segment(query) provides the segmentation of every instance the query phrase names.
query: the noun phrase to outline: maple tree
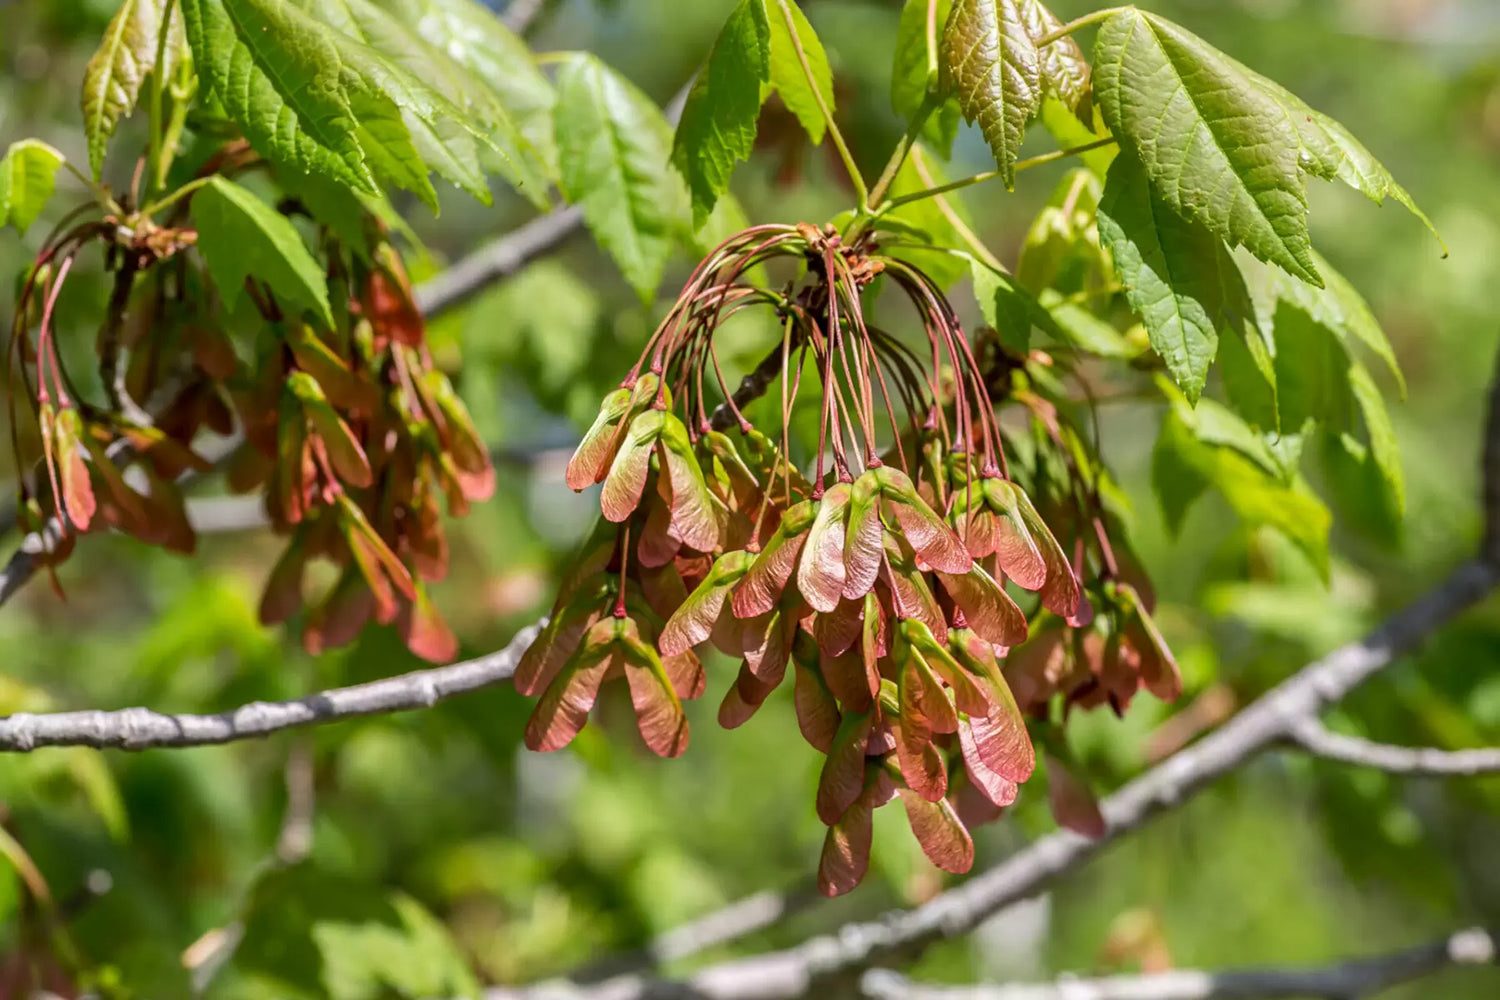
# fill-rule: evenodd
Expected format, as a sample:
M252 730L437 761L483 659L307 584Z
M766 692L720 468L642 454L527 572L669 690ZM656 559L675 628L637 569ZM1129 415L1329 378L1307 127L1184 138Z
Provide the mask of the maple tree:
M1275 528L1327 576L1331 514L1302 473L1309 446L1334 450L1392 511L1406 503L1396 438L1372 365L1404 390L1394 352L1362 297L1311 245L1308 179L1344 183L1378 204L1395 200L1438 235L1403 187L1344 126L1181 26L1138 7L1106 8L1065 24L1039 0L905 0L889 87L906 132L870 182L842 134L828 54L792 0L739 0L705 58L675 120L595 54L535 53L472 0L123 0L83 78L84 164L35 138L14 142L0 164L0 221L26 232L65 181L76 200L20 278L8 351L13 445L22 468L21 523L48 543L36 556L66 592L66 561L87 534L111 529L183 554L196 547L180 482L216 465L197 450L204 433L243 438L223 464L233 490L259 497L285 548L263 587L261 623L295 622L308 653L346 645L371 626L393 626L412 653L441 665L459 646L427 588L449 570L446 521L491 498L497 485L488 447L431 346L405 258L416 249L392 193L438 208L434 176L486 203L495 177L541 208L569 202L644 303L656 300L673 254L687 247L698 261L573 453L565 478L574 491L599 486L600 523L571 564L547 620L514 668L514 688L537 699L523 736L531 750L558 751L579 735L608 681L623 680L645 747L667 758L690 750L683 702L714 690L723 727L743 725L791 674L798 729L825 758L814 802L827 831L817 882L828 896L853 890L869 867L874 810L898 799L927 858L950 873L973 866L972 828L1000 817L1041 761L1056 821L1090 838L1107 822L1061 735L1076 712L1126 709L1141 691L1170 702L1183 688L1101 439L1096 382L1113 378L1163 402L1154 481L1170 524L1213 490L1246 522ZM813 145L827 144L846 175L851 205L829 220L748 220L729 188L773 93ZM1023 186L1034 167L1069 161L1012 270L976 237L957 192ZM113 282L88 367L59 345L58 306L83 255L102 256ZM777 332L753 369L727 365L721 333L749 314ZM946 166L962 121L978 128L995 165L955 178ZM120 148L116 128L132 113L147 118L145 149ZM102 182L109 158L135 163L128 189ZM1024 157L1027 134L1041 131L1055 150Z

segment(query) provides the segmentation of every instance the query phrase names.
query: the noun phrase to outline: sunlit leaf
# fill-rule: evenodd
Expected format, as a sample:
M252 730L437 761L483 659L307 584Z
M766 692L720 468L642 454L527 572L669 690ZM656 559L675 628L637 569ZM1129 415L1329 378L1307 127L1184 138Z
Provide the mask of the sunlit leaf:
M561 183L570 200L582 206L588 226L602 247L609 252L642 299L649 302L654 294L679 226L678 211L684 204L680 179L668 169L672 131L657 106L631 83L590 55L570 56L557 75L556 136Z
M1181 216L1156 193L1136 156L1126 151L1112 163L1098 211L1099 239L1112 256L1129 304L1143 318L1152 345L1190 401L1195 402L1206 384L1208 369L1216 355L1221 331L1232 336L1232 327L1250 321L1253 310L1242 277L1223 241L1204 226Z
M965 119L979 127L991 149L1007 187L1013 186L1015 165L1024 135L1025 124L1039 111L1043 94L1039 54L1018 8L1019 0L956 0L941 41L941 73L943 90L955 94Z
M1307 199L1299 165L1300 145L1297 130L1286 110L1257 86L1249 71L1180 26L1135 8L1125 8L1104 21L1094 46L1095 92L1105 120L1123 147L1138 156L1153 186L1168 206L1205 226L1211 233L1312 284L1320 284L1307 230Z
M56 174L65 159L61 153L48 144L36 139L24 139L11 144L0 163L0 226L10 224L23 234L38 217L54 192Z
M772 85L786 106L797 118L815 145L821 142L826 130L826 124L818 99L832 113L835 107L831 70L823 46L798 3L793 0L764 0L770 35L769 76ZM805 58L812 76L811 84L801 62Z
M674 139L671 160L686 180L691 196L695 226L702 226L718 199L725 191L736 163L749 157L755 141L758 114L770 79L771 31L763 0L742 0L731 13L688 96Z

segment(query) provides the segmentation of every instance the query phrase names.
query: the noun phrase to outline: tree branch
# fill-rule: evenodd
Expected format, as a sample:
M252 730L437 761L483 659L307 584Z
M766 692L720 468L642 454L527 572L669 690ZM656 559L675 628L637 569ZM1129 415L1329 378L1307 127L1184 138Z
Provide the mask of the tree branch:
M1335 732L1317 719L1306 719L1299 722L1288 735L1289 742L1320 758L1354 766L1367 767L1401 776L1466 777L1500 773L1500 748L1489 748L1446 751L1435 748L1409 748L1383 744Z
M576 207L570 207L536 218L464 256L443 271L414 288L415 305L424 316L432 317L463 303L490 285L519 271L534 259L554 249L582 227L582 211Z
M1428 945L1388 955L1357 959L1326 967L1229 970L1217 973L1189 970L1091 979L1065 978L1053 983L962 986L939 986L916 984L889 970L872 970L863 977L863 993L874 1000L1253 1000L1280 998L1325 997L1329 1000L1363 1000L1394 986L1453 967L1488 965L1496 962L1496 938L1482 929L1469 929Z
M729 944L779 924L824 901L824 897L809 885L804 888L790 891L767 890L756 893L660 934L644 948L592 962L570 973L567 978L574 983L590 983L631 972L655 968L691 957L713 948Z
M266 735L282 730L356 717L428 708L448 699L510 680L520 658L545 623L545 619L520 630L504 648L488 655L449 666L419 670L390 678L326 691L283 702L255 702L213 715L165 714L144 708L40 714L18 713L0 720L0 751L28 751L47 746L81 746L135 750L157 747L185 747L217 744Z

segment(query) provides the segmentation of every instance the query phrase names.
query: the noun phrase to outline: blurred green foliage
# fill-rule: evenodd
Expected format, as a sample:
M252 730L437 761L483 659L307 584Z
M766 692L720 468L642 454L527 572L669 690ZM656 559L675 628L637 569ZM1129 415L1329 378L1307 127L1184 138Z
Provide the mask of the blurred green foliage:
M567 752L539 757L519 747L528 705L508 689L475 694L424 713L366 720L229 747L133 755L57 749L0 759L0 818L45 876L83 961L140 996L186 996L206 980L208 996L373 998L457 995L478 982L528 981L639 946L674 925L765 887L805 888L823 835L809 804L818 761L798 736L787 704L728 734L712 720L723 671L691 711L696 738L685 760L659 761L637 746L628 704L610 704ZM1323 184L1312 191L1315 240L1373 304L1408 374L1408 398L1392 406L1409 488L1408 514L1396 525L1375 490L1330 461L1320 472L1335 498L1335 557L1328 585L1289 544L1267 533L1246 534L1223 502L1201 504L1171 536L1150 490L1151 453L1163 407L1121 403L1107 410L1105 447L1133 505L1133 536L1163 599L1158 618L1182 660L1191 693L1176 707L1141 698L1125 719L1081 718L1069 736L1101 789L1123 782L1168 745L1167 718L1249 700L1321 652L1355 636L1464 558L1478 538L1476 461L1480 415L1500 331L1500 20L1490 0L1166 0L1149 3L1350 125L1412 191L1448 241L1448 260L1410 217ZM912 974L949 981L1072 970L1311 961L1412 943L1470 922L1500 923L1500 781L1408 782L1274 754L1112 851L1045 897L927 955ZM279 548L268 536L212 536L191 563L120 539L90 537L61 573L66 602L39 581L0 615L0 712L132 705L201 712L399 673L419 665L392 636L376 629L350 649L314 660L255 620L256 593ZM455 372L482 433L504 450L564 447L637 352L661 307L644 308L597 249L581 237L433 326L438 358ZM548 605L555 570L593 518L593 501L567 492L556 461L502 468L496 499L453 527L454 570L434 594L471 655L495 649ZM1454 746L1500 743L1500 610L1493 601L1348 701L1336 722L1387 741ZM0 5L0 141L34 135L82 157L75 85L114 5L110 0ZM531 40L538 50L590 49L662 103L693 73L730 5L726 0L565 1L544 16ZM875 171L902 129L887 99L898 3L813 0L806 12L827 46L843 121L860 164ZM772 106L757 155L734 184L752 220L826 219L850 200L828 146L808 148L790 116ZM821 907L738 947L751 948L928 897L943 885L890 809L879 819L872 879L851 898ZM503 191L489 210L446 191L440 217L403 203L436 265L528 218L530 206ZM1010 264L1065 165L1028 175L1013 196L991 184L965 193L977 232ZM315 795L307 859L287 869L273 861L287 803L288 759L308 761ZM1041 796L1028 787L1012 818L979 838L981 867L1051 825ZM0 865L0 951L35 948L36 915L23 884ZM1494 975L1453 973L1392 996L1493 997ZM955 144L954 173L983 170L989 152L968 128ZM37 239L0 234L0 273L14 273ZM744 362L763 351L764 329L725 332ZM81 295L71 351L90 350ZM665 288L684 277L689 260L673 260ZM1064 18L1093 4L1057 0ZM233 954L221 972L203 957Z

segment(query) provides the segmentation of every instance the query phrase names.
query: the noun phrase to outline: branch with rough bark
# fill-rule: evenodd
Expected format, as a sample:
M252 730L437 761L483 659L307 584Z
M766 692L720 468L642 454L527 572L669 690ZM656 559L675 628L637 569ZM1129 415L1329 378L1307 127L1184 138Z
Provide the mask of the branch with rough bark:
M40 714L18 713L0 720L0 751L28 751L47 746L81 746L133 750L210 745L269 735L279 731L358 717L429 708L454 697L509 681L522 655L545 623L545 619L519 631L505 648L491 654L444 667L419 670L386 679L320 692L284 702L254 702L218 714L167 714L144 708Z
M1290 743L1317 757L1346 765L1370 768L1401 776L1426 777L1471 777L1500 773L1500 748L1483 748L1448 751L1432 748L1414 748L1389 745L1335 732L1315 718L1299 722L1289 734Z
M1334 1000L1364 1000L1395 986L1451 968L1488 965L1496 962L1496 937L1478 928L1462 931L1428 945L1391 954L1355 959L1327 967L1242 969L1217 972L1190 970L1099 978L1068 978L1049 983L958 986L939 986L914 983L889 970L872 970L863 977L862 992L872 1000L1253 1000L1318 997Z

